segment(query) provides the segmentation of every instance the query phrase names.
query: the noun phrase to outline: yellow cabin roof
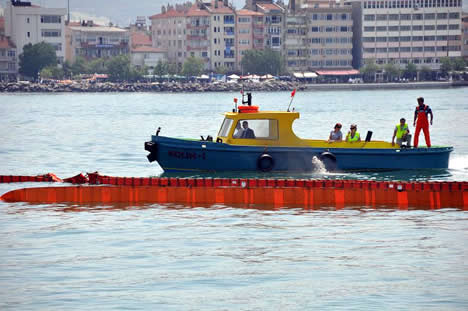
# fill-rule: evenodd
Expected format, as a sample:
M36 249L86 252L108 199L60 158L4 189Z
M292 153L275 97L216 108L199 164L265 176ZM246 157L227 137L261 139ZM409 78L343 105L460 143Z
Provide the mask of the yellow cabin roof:
M298 112L272 111L260 111L248 113L230 112L225 113L225 119L217 137L225 143L233 145L254 146L305 147L330 148L364 148L381 149L398 148L398 145L393 146L388 142L378 141L364 142L366 141L356 142L337 142L329 143L325 140L300 139L294 132L292 128L293 122L301 117ZM256 138L247 139L245 138L235 138L236 126L244 121L248 121L250 126L256 133Z

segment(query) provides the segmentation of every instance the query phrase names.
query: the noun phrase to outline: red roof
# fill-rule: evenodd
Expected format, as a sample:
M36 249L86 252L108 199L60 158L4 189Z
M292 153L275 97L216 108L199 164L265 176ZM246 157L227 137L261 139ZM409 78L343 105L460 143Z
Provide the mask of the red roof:
M250 10L246 9L242 9L237 11L237 15L244 16L264 16L264 14L263 13Z
M0 48L5 49L12 48L16 48L15 44L8 38L4 36L0 36Z
M209 16L210 14L205 10L200 9L197 4L193 4L186 15L186 16L190 17L203 16Z
M186 15L185 12L181 11L177 11L173 9L172 9L164 13L160 13L149 17L149 19L167 18L174 17L183 17Z
M138 46L131 49L132 52L149 53L164 53L168 51L162 49L153 47L145 46Z
M359 70L351 69L349 70L325 70L315 71L317 74L322 75L355 75L360 73Z
M145 33L141 32L134 32L132 33L131 34L131 42L132 46L152 46L152 41L150 36Z
M278 4L268 3L257 3L257 6L261 8L262 9L267 12L274 11L283 11L283 8L277 5Z

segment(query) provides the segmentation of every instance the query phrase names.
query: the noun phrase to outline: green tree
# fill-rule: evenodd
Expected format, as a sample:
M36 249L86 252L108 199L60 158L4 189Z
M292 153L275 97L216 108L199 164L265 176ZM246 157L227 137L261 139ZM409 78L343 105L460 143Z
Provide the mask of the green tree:
M407 64L403 74L405 78L413 80L417 75L417 66L411 62Z
M101 58L99 58L92 60L87 66L87 72L91 74L98 73L107 73L108 69L107 67L108 63L109 62L105 59Z
M108 60L107 65L107 72L111 81L136 81L141 79L145 69L141 70L137 70L131 66L129 57L125 55L120 55L112 58Z
M241 65L244 72L262 75L269 74L280 75L284 70L284 64L279 52L274 51L270 49L263 50L248 50L244 55L241 61Z
M63 76L67 78L71 78L72 74L72 66L68 60L67 59L62 65Z
M461 57L457 57L452 60L452 69L455 71L464 71L465 69L466 64L465 60Z
M448 76L449 73L452 69L452 62L450 58L448 57L444 57L440 58L440 70L443 76Z
M420 72L419 79L423 81L431 80L432 76L432 71L430 67L426 66L422 66L419 72Z
M178 73L179 71L179 69L176 63L168 63L167 66L167 73L171 75L174 75Z
M127 81L134 77L132 77L132 75L130 65L130 61L128 57L123 55L119 55L110 59L108 63L108 69L109 79L112 81Z
M85 74L83 73L88 73L88 69L86 60L83 57L79 56L74 60L76 61L71 65L71 70L74 75Z
M396 78L400 76L400 72L401 72L399 67L393 63L389 63L384 66L384 70L387 78L387 81L393 81L395 77Z
M199 76L203 71L204 67L204 63L203 59L191 56L185 60L182 70L182 74L186 76L187 77L195 76Z
M44 42L41 42L33 45L30 43L23 47L23 52L19 56L19 72L24 75L28 77L34 78L34 79L38 77L38 73L44 68L48 66L57 64L57 59L55 49L52 45Z
M361 67L360 72L363 77L364 81L370 82L369 81L375 82L375 75L378 70L379 70L379 66L376 64L374 59L369 59L365 62L364 66Z
M40 72L40 74L41 78L50 79L55 79L60 80L64 79L65 76L64 71L63 69L56 66L50 66L43 68Z
M153 74L160 76L162 76L168 73L167 66L168 68L168 66L167 62L164 62L162 61L160 59L154 69Z

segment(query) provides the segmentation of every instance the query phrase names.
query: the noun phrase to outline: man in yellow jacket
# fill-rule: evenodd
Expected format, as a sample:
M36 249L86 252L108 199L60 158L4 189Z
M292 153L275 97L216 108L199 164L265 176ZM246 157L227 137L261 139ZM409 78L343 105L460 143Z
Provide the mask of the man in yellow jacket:
M411 146L411 135L409 132L409 128L404 117L400 119L400 124L396 125L392 139L392 145L395 145L395 137L397 138L396 143L401 147L403 142L406 142L406 146L409 147Z

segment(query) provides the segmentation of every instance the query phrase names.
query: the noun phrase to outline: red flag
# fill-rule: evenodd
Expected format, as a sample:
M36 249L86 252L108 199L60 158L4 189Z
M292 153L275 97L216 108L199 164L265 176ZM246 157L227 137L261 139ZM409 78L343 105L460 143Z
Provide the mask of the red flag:
M294 97L296 92L296 89L294 89L291 94L291 97Z
M238 101L238 99L236 98L234 98L234 102L237 103Z

